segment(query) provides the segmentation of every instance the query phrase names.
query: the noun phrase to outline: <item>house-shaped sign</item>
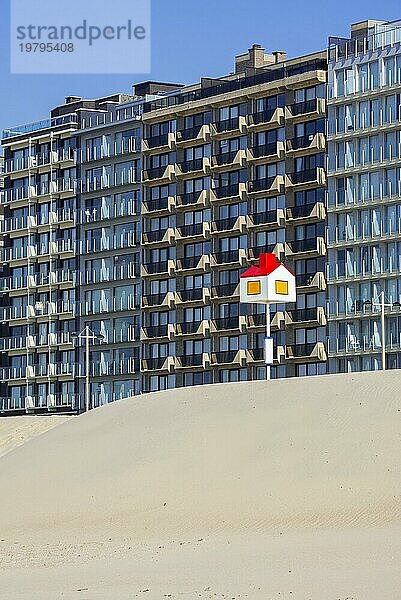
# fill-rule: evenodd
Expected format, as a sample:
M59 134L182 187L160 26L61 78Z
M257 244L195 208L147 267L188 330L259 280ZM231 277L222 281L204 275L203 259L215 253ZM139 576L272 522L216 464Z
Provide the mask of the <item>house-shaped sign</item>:
M244 303L261 303L268 304L273 303L296 302L296 284L295 275L282 263L277 258L274 254L268 253L260 254L259 261L259 266L252 266L240 276L240 301Z

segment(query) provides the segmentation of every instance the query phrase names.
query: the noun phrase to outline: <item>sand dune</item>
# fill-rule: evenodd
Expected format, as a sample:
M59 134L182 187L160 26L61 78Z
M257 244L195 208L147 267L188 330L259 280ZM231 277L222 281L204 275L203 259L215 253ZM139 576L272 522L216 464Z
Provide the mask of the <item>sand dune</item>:
M0 418L0 457L17 447L24 444L31 439L70 419L72 417L57 415L48 415L44 416L23 416Z
M218 385L156 393L106 406L74 419L13 450L0 460L2 495L0 523L0 597L51 600L58 598L110 599L147 598L265 598L389 600L399 597L401 548L401 371L275 381Z

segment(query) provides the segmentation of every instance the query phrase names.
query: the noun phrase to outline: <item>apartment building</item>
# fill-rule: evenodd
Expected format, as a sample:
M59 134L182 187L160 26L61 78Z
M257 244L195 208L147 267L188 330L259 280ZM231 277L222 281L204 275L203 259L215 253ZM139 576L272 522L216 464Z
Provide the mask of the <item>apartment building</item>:
M267 375L262 352L265 327L264 306L245 306L239 304L239 274L265 252L273 252L297 273L298 297L296 306L272 306L272 327L276 351L272 377L296 376L326 372L325 257L326 142L325 138L327 61L325 52L290 60L281 51L268 55L256 44L244 55L236 57L235 74L219 79L207 79L144 105L142 234L143 238L142 291L143 344L142 377L144 391L209 383L263 378Z
M401 298L401 174L400 170L401 148L401 22L366 21L352 26L350 39L331 38L329 52L328 95L328 266L329 372L373 370L382 368L382 348L385 344L387 368L401 368L401 351L400 346L401 324L400 304ZM382 335L380 304L382 291L385 297L385 340Z

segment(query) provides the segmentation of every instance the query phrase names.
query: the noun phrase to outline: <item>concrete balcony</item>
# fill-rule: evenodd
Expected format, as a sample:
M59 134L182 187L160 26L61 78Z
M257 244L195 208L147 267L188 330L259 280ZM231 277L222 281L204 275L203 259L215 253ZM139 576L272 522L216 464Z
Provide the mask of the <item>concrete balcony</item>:
M142 233L142 242L143 246L160 245L172 245L175 240L175 228L169 228L165 230L160 230L145 232Z
M158 199L149 199L142 202L142 214L153 214L151 215L173 213L175 205L175 197L171 196Z
M176 361L175 357L169 356L168 357L158 358L152 358L142 359L141 364L141 371L145 373L155 371L159 373L169 373L173 372L175 367Z
M212 123L210 126L211 133L214 138L219 138L236 137L240 135L246 131L247 124L245 116L236 117Z
M259 196L282 194L284 190L284 178L282 175L278 175L274 177L252 180L248 180L248 196L252 196L254 197Z
M200 354L188 355L178 356L177 359L176 370L183 370L187 369L191 370L204 370L210 368L211 359L211 355L208 353L202 353Z
M176 230L176 234L175 239L178 240L199 239L205 240L210 238L210 223L206 222L196 223L186 225L178 226Z
M326 173L323 167L319 167L287 174L285 177L286 183L286 189L296 191L306 189L313 187L322 187L326 186L327 180Z
M265 253L273 253L278 257L279 261L284 254L285 250L285 246L281 242L276 244L250 247L248 249L248 260L251 261L259 260L260 254Z
M262 313L252 315L248 315L247 319L247 329L253 331L255 330L262 331L266 329L266 315ZM270 325L272 330L280 330L284 329L285 325L285 316L284 312L278 311L272 316Z
M72 394L50 394L40 397L27 396L18 398L0 398L0 413L5 415L32 414L36 412L64 412L71 413L79 410L80 404L80 399L78 395Z
M323 202L317 202L313 204L307 204L299 206L289 207L286 209L287 213L287 221L290 222L295 221L300 224L307 223L312 223L325 220L326 218L326 209Z
M285 256L293 259L306 258L311 258L326 255L326 246L325 241L323 237L314 238L289 242L285 246Z
M204 305L210 303L211 294L211 290L208 288L199 288L195 289L191 289L178 291L177 290L176 295L177 296L176 301L177 306L182 304L199 305Z
M212 300L216 301L220 300L224 300L228 298L233 299L239 299L239 280L238 282L226 284L223 284L212 287Z
M256 228L259 230L271 229L275 229L280 228L285 226L285 213L283 209L278 209L276 210L257 213L252 213L249 217L248 229L252 230Z
M284 142L279 141L275 143L254 146L248 150L248 162L251 162L253 164L264 164L284 159L285 153L285 147Z
M176 262L176 267L175 269L177 276L182 272L186 275L197 272L209 272L211 262L210 255L203 255L199 256L178 258Z
M176 144L181 147L192 146L198 144L205 144L210 142L211 137L210 124L205 124L201 126L197 126L177 131L176 136Z
M210 321L206 320L201 320L203 321L185 322L177 323L176 328L176 338L204 338L210 335Z
M327 289L327 285L325 276L323 272L317 272L313 274L308 273L296 275L296 281L298 293L307 292L305 293L314 292L324 291Z
M270 110L263 111L250 114L248 118L248 129L252 131L263 130L275 128L280 127L284 125L284 108L278 107L278 108Z
M229 232L235 232L239 234L246 232L247 228L248 220L246 216L238 216L224 219L219 219L212 222L212 234L219 234Z
M228 333L245 333L246 329L246 316L237 316L235 317L229 317L213 319L211 322L211 333L217 334L221 334L225 335Z
M221 367L222 366L230 367L234 366L239 367L245 367L247 362L247 350L233 350L231 351L221 351L212 353L211 358L212 356L211 366L215 367L217 366Z
M286 119L290 120L294 123L298 122L302 122L308 119L324 118L326 115L326 100L322 98L314 98L306 101L295 103L286 107Z
M325 345L323 342L315 342L317 343L295 344L286 346L286 361L297 363L302 362L323 362L327 360L327 355Z
M205 176L210 174L210 167L211 165L209 157L197 158L199 159L190 160L179 163L177 163L176 168L176 175L181 179L200 177Z
M175 306L176 297L174 292L168 292L163 294L144 294L142 297L142 309L162 310L171 309Z
M248 366L265 366L264 348L254 348L247 350L247 362ZM275 351L274 361L274 365L279 365L285 363L285 347L281 346L276 346Z
M246 150L237 150L233 151L227 152L222 152L213 156L211 164L213 172L218 172L223 171L225 172L229 170L237 170L242 168L246 166L247 160L247 154Z
M322 152L326 150L326 139L324 133L316 133L310 135L297 137L293 138L287 140L287 155L293 156L297 156L301 155L304 156L314 154L318 152Z
M230 201L230 202L243 200L246 196L246 183L238 183L230 185L217 187L210 189L210 198L212 203L224 201L225 202Z
M211 255L211 261L214 267L225 267L229 265L237 265L241 267L246 266L247 260L246 249L240 249L238 250L232 250L228 251L216 252Z
M211 190L202 190L183 194L176 196L176 209L182 209L184 210L188 208L192 209L195 208L204 208L210 206Z
M171 132L157 136L149 137L142 140L142 151L148 154L153 153L157 153L163 151L173 150L175 148L176 138L176 133L172 132Z
M146 184L159 185L170 183L175 181L176 170L175 169L175 165L171 164L167 165L153 168L145 169L142 173L142 183Z
M286 325L290 325L296 327L325 326L327 323L325 312L323 307L314 307L316 308L294 309L285 311L285 321Z
M152 340L152 342L156 340L173 340L175 332L175 326L172 324L164 324L166 325L152 326L145 326L141 328L141 340Z

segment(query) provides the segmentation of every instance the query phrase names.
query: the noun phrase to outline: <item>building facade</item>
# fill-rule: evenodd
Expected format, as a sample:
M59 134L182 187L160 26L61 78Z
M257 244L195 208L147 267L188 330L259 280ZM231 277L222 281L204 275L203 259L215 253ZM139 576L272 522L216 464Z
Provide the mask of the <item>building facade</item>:
M401 296L400 262L401 248L401 169L401 23L368 22L353 25L350 39L332 39L329 50L328 123L328 311L329 318L329 372L341 372L382 369L382 347L385 343L388 368L401 368L400 340L401 328L400 304ZM386 340L382 339L381 317L379 304L382 291L385 297L385 318Z
M381 319L376 309L381 291L385 292L387 367L396 369L400 364L400 272L401 24L365 21L352 26L351 39L330 38L329 51L288 60L282 51L267 55L258 44L236 58L235 73L218 79L205 78L192 86L151 82L135 85L133 95L115 95L93 101L72 97L51 112L50 119L3 132L4 166L1 219L3 267L1 291L0 393L2 414L55 410L77 411L144 392L201 384L266 378L263 345L266 324L263 306L239 304L239 275L263 253L272 252L297 276L297 303L271 306L275 353L271 376L277 378L381 368ZM92 336L88 355L82 335L85 331Z

